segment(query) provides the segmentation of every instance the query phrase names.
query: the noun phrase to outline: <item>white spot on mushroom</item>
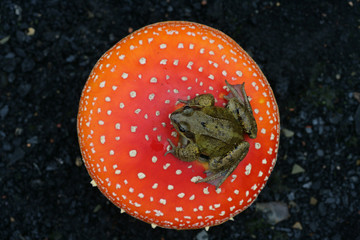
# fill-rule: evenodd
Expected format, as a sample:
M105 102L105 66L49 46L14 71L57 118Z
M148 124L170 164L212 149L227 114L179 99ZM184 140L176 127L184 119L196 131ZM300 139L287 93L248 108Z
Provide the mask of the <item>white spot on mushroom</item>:
M275 135L272 133L271 132L270 140L274 140L275 139Z
M104 125L104 121L100 120L98 122L99 125Z
M161 204L166 205L166 200L164 199L160 199L159 202Z
M156 94L152 93L148 95L150 96L148 97L151 102L154 98L156 96L154 95Z
M140 172L138 174L138 178L140 179L144 179L146 176L144 173Z
M160 62L161 65L166 65L167 63L167 59L162 59Z
M136 132L137 128L137 126L131 126L131 132L134 133Z
M189 199L190 200L194 200L195 199L195 195L194 194L190 196Z
M252 166L250 162L245 168L245 175L249 175L251 172Z
M173 190L174 188L174 186L172 185L168 185L168 190Z
M124 60L125 56L125 54L124 56L123 54L119 56L119 58L120 60Z
M255 144L255 149L257 149L257 150L261 148L261 144L257 142Z
M155 163L157 162L157 157L155 156L152 157L152 162Z
M203 193L205 194L209 194L210 193L208 187L204 187L206 188L203 188Z
M185 193L180 193L177 195L179 198L183 198L185 195Z
M115 169L115 174L117 175L121 174L121 170L117 169L116 171Z
M177 66L179 62L178 58L177 60L176 58L173 62L173 65Z
M183 172L179 169L177 171L176 169L176 174L179 175Z
M112 101L111 100L111 98L109 97L105 97L105 101L108 102Z
M166 170L170 165L170 163L165 163L167 164L163 165L163 169Z
M134 191L134 190L131 186L129 189L129 192L133 193Z
M110 150L109 153L109 155L114 155L114 150Z
M104 135L100 137L100 141L102 145L103 144L105 143L105 136Z
M176 211L179 212L183 211L183 208L181 207L176 207Z
M157 83L157 78L156 77L152 77L150 80L151 83Z
M179 43L178 46L179 50L181 48L185 48L184 47L183 43Z
M188 70L189 69L192 69L192 65L195 64L191 61L189 61L187 65Z
M236 70L236 75L240 77L242 77L243 73L239 70L237 72Z
M124 103L121 102L119 106L122 110L125 106Z
M152 187L154 189L156 189L158 187L158 183L154 183Z
M136 96L136 91L131 91L130 93L130 97L133 98L137 97Z
M140 198L144 198L144 194L143 193L139 193L138 196Z
M161 44L160 47L160 49L164 49L168 46L165 44Z
M102 81L99 85L100 89L101 88L105 87L105 81Z
M115 125L115 129L119 130L121 125L119 124L121 123L116 123Z
M181 78L182 81L187 81L188 79L188 78L184 76L182 77Z
M200 179L202 178L199 176L195 176L193 177L192 177L190 181L195 183Z
M122 78L125 79L128 77L128 74L124 72L122 75Z
M136 157L137 153L137 151L135 150L130 150L129 152L129 156L132 157Z
M146 64L146 58L143 57L139 59L139 63L143 65L144 64Z

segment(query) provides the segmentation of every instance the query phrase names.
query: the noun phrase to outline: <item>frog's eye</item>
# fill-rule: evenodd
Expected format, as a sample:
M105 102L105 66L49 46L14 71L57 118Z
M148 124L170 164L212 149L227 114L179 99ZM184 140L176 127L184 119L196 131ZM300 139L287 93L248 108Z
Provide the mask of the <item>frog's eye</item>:
M190 115L194 112L193 108L189 107L190 106L185 106L183 112L185 115Z
M187 132L189 129L188 125L186 123L182 122L178 124L179 128L179 131L182 132Z

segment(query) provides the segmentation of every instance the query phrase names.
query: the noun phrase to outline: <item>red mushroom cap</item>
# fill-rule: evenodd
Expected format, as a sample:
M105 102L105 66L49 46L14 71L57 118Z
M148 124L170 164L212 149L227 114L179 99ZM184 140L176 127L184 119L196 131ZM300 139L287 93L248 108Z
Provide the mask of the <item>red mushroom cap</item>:
M146 222L166 228L181 229L196 229L221 224L245 209L255 200L265 184L275 164L279 140L279 117L278 108L272 91L263 73L247 53L233 40L222 32L200 24L179 22L162 22L147 26L131 34L119 42L103 55L94 67L82 92L78 116L78 134L82 156L89 174L103 194L117 206L131 215ZM225 84L225 78L231 84L240 84L245 82L245 89L250 101L258 127L257 138L251 139L246 135L244 139L250 143L250 151L227 180L217 189L209 183L195 183L197 179L205 177L204 171L207 166L198 162L183 162L170 154L163 156L169 147L168 138L177 143L176 131L170 123L169 114L182 105L176 105L178 99L189 99L198 94L212 93L217 101L216 105L223 106L226 102L224 96L228 94Z

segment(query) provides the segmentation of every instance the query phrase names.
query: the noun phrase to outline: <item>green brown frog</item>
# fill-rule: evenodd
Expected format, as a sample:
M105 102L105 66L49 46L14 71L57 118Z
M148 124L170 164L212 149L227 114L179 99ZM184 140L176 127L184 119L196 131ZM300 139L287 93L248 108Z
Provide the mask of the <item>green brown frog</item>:
M207 161L210 168L206 171L207 177L196 182L208 182L215 185L217 189L235 169L248 153L249 147L249 143L244 140L244 133L248 134L250 138L256 138L257 132L257 125L253 115L252 109L244 89L244 84L232 85L225 81L227 86L230 90L230 94L224 98L228 101L226 108L213 105L215 102L214 96L210 94L203 94L189 100L178 100L186 105L171 114L170 119L172 124L179 134L179 143L177 147L168 139L172 149L164 154L171 153L181 160L189 162L194 160Z

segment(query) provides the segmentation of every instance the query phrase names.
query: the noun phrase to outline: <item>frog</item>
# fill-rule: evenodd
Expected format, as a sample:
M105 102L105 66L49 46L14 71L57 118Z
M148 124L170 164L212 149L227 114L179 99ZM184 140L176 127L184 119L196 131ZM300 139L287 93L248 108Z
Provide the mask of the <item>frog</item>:
M217 190L232 173L238 165L246 156L249 150L250 144L245 140L244 135L246 134L253 139L257 137L257 124L247 95L245 91L245 83L234 85L225 80L226 85L230 92L227 96L223 96L227 102L226 107L215 106L215 97L211 94L202 94L188 100L178 100L183 106L171 113L170 118L171 123L174 127L179 135L178 146L175 146L171 140L167 139L172 148L164 154L170 153L179 159L186 162L191 162L196 160L208 163L209 168L205 172L207 177L199 179L195 183L206 182L215 185Z

